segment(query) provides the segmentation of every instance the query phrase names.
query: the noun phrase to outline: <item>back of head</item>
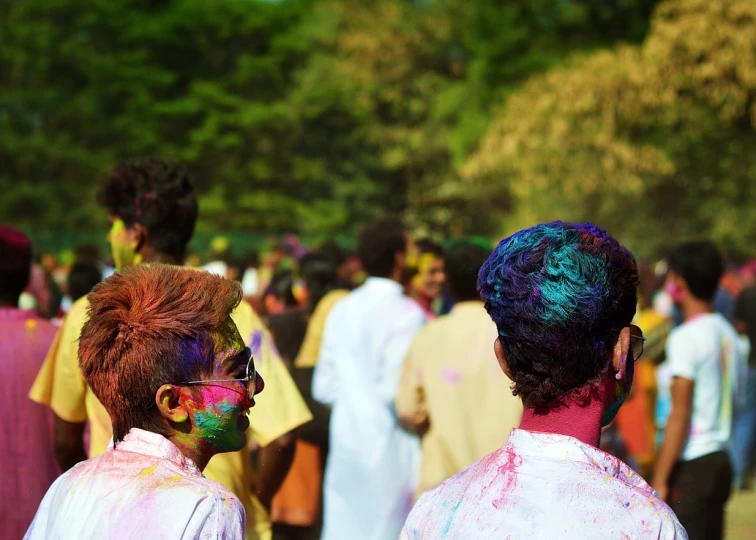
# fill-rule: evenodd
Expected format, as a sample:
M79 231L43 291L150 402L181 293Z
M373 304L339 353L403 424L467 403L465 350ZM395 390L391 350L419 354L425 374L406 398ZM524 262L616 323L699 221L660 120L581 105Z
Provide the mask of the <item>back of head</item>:
M131 159L118 165L108 174L98 195L98 201L107 209L109 213L122 219L127 227L139 223L147 229L149 236L149 242L158 252L183 260L187 245L193 234L198 214L198 205L196 192L187 170L182 164L157 157Z
M575 395L583 396L588 384L597 381L608 366L620 331L630 323L636 311L638 276L636 262L631 253L603 230L589 223L572 224L556 221L526 229L502 240L479 271L478 288L492 319L496 323L506 362L511 370L515 394L521 397L525 406L548 409Z
M68 293L72 300L75 301L89 293L96 284L100 282L102 278L102 274L98 265L91 262L78 262L73 265L68 276Z
M407 229L399 218L384 218L375 221L365 226L359 235L357 253L365 270L370 276L381 277L390 277L395 267L396 253L405 253L407 248Z
M477 289L478 272L491 253L491 250L470 242L462 242L455 245L445 253L445 270L448 288L453 299L457 302L480 300L480 296Z
M274 274L268 287L265 293L265 296L272 295L281 302L282 302L284 307L296 307L298 303L293 291L294 283L294 278L292 272L288 270L284 270Z
M324 241L315 251L328 261L335 268L337 268L345 262L347 261L348 255L335 241Z
M338 278L335 266L332 263L327 257L318 253L309 253L300 260L299 267L299 274L309 293L309 297L310 309L314 309L323 297L329 292L338 287Z
M31 244L27 236L21 231L7 225L0 225L0 298L6 305L16 306L20 296L29 283L32 260L32 251Z
M708 241L695 241L681 244L672 251L668 258L669 270L678 276L685 280L692 295L701 300L709 302L713 300L721 278L724 272L724 262L721 255L714 244Z
M89 295L89 318L82 330L79 349L80 366L87 382L110 415L113 426L114 440L118 443L132 427L165 434L165 425L155 406L155 394L161 385L198 379L212 372L216 337L241 299L241 289L237 283L208 273L180 267L156 264L143 264L124 269L97 285Z

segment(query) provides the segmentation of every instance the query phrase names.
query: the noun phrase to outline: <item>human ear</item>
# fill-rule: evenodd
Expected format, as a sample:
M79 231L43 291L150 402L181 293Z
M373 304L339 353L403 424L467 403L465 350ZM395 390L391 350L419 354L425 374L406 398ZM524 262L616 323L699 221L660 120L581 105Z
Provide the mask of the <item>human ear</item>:
M189 416L180 399L180 388L176 386L165 384L160 387L157 391L155 397L156 404L161 416L174 423L181 423L187 420Z
M618 380L624 379L627 368L627 365L630 342L630 330L628 326L622 329L614 346L612 361L612 368L615 373L615 378Z
M513 380L511 370L505 358L503 346L499 338L497 337L494 343L494 351L498 362L502 370L507 377L511 380Z
M148 239L148 232L146 228L142 224L138 223L134 223L129 229L129 235L133 243L134 252L137 254L140 254L143 248L147 245Z

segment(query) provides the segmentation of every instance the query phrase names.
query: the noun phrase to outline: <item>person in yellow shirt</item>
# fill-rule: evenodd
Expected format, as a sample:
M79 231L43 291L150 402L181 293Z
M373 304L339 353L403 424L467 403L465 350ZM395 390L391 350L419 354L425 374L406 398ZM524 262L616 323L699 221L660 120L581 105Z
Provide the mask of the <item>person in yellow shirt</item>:
M312 416L283 362L278 355L266 328L248 303L242 302L231 315L244 341L252 350L257 368L266 383L266 390L250 413L250 449L259 449L259 471L255 479L248 450L218 455L211 460L204 472L207 477L220 482L233 491L243 504L247 515L247 539L271 539L271 527L268 511L273 496L284 479L293 458L295 439L292 431L311 420ZM188 243L193 233L198 211L197 197L192 182L183 166L158 158L140 158L117 165L107 177L97 199L110 214L111 228L108 238L117 269L145 262L182 263ZM83 297L72 306L30 392L31 400L50 406L55 414L55 452L61 466L65 471L78 462L105 452L112 434L112 426L107 412L87 386L79 367L78 356L78 338L87 317L87 300ZM84 434L87 421L90 428L88 453L84 448Z
M498 366L492 345L498 333L476 289L478 270L490 254L490 250L473 244L462 243L453 247L446 255L446 271L449 290L456 303L450 313L429 323L418 332L406 356L396 398L396 412L404 427L422 436L422 454L417 493L418 497L505 444L512 428L518 427L522 413L521 400L512 395L511 382Z

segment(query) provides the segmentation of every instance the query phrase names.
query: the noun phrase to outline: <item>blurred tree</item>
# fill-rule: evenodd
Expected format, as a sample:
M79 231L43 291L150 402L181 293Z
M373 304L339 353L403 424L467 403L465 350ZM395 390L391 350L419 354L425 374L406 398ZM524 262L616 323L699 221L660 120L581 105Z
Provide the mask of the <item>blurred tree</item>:
M194 168L202 196L200 230L348 232L367 219L386 212L404 212L415 222L441 233L490 232L491 216L479 211L478 201L506 202L481 184L461 184L457 171L488 126L491 107L530 76L561 61L569 51L616 41L642 39L653 0L439 0L433 1L387 0L214 0L5 0L0 7L0 219L28 227L70 230L96 227L104 218L91 197L97 175L121 159L138 154L158 153L183 159Z
M495 216L503 233L549 219L590 220L606 227L642 255L650 255L662 246L690 236L707 235L732 248L751 248L756 242L756 219L752 211L756 193L756 3L751 0L667 0L661 3L653 16L650 34L641 47L622 46L610 51L576 57L568 65L533 79L512 95L498 115L477 152L465 166L465 177L471 186L484 186L488 197L479 197L481 212ZM494 206L487 203L493 192L507 204Z

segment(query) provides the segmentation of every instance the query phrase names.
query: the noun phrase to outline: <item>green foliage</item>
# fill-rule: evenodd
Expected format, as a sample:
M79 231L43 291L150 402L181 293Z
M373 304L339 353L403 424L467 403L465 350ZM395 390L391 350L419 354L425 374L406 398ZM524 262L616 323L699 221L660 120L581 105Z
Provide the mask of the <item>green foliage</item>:
M726 70L748 59L722 51L714 78L728 85L713 84L677 51L675 44L682 38L694 57L719 46L707 31L704 39L674 34L674 5L700 6L697 0L664 3L654 20L655 33L640 47L626 46L602 53L608 44L643 41L655 1L649 0L215 0L6 0L0 6L0 219L23 226L65 230L94 229L105 220L92 198L98 175L121 159L138 154L162 154L183 159L193 168L201 194L200 231L351 233L365 220L387 212L401 213L433 234L491 234L542 216L583 216L611 223L612 216L633 215L632 227L653 235L661 223L671 235L711 225L721 238L732 238L747 215L723 212L716 204L696 206L698 200L739 201L750 192L739 187L754 176L748 157L753 125L741 114L746 102ZM514 152L502 142L510 129L520 134ZM679 193L673 217L655 207L667 208L673 193ZM661 88L662 70L680 74ZM467 181L459 174L464 164L471 177L488 181ZM674 216L691 212L703 218L690 221ZM707 17L721 22L714 3ZM622 196L637 204L630 213Z
M507 201L499 221L500 230L507 232L554 218L577 221L590 220L608 228L643 256L655 255L664 246L684 238L702 235L710 236L730 249L751 251L756 240L756 220L752 211L756 190L756 3L746 0L711 2L704 0L666 0L655 13L649 36L640 47L625 46L575 58L567 65L530 81L510 97L465 170L468 181ZM482 197L479 204L494 211Z

